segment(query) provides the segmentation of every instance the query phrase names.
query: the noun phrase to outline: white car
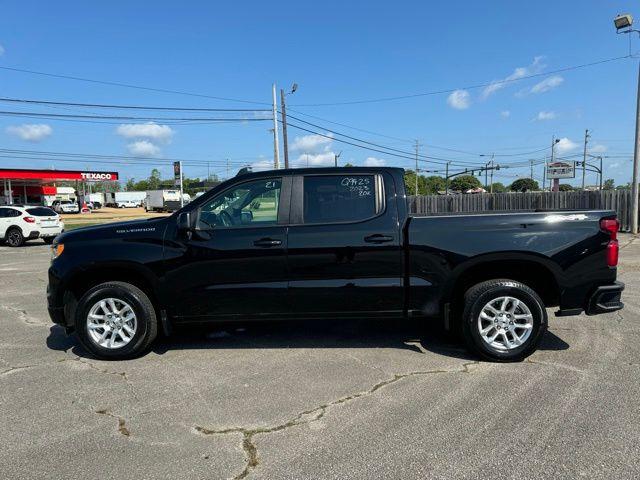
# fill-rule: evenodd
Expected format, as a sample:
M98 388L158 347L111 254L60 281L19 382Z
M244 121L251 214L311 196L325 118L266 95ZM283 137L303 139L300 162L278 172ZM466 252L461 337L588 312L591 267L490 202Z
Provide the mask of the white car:
M57 213L48 207L38 206L27 206L10 205L6 206L0 206L0 237L8 246L15 247L23 245L25 241L39 238L43 239L45 243L51 244L56 236L64 231L64 224Z
M57 200L52 203L51 207L55 212L60 213L79 213L80 211L79 207L77 203L70 200Z
M139 202L138 202L131 200L125 200L121 201L117 201L117 207L120 208L135 208L139 206Z

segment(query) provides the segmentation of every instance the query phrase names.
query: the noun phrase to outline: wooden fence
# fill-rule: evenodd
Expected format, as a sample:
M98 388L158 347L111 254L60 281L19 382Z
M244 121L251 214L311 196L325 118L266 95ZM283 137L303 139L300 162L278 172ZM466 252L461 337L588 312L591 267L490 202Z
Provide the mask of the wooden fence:
M541 192L480 194L408 196L409 212L424 214L470 212L480 212L547 209L604 209L617 211L622 231L629 231L631 224L631 190L608 190L604 191Z

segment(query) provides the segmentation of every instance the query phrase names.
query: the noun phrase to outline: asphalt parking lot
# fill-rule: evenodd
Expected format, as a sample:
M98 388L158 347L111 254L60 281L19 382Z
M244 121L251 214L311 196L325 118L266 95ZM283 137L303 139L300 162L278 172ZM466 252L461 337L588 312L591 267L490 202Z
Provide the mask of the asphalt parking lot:
M45 296L49 249L35 241L20 249L0 248L0 477L5 478L169 478L173 479L278 478L639 478L640 467L640 240L623 234L619 278L627 284L623 298L627 307L621 312L593 317L550 318L550 328L540 350L523 363L499 364L480 362L437 331L424 335L420 326L373 323L365 319L350 323L241 325L180 334L171 340L161 340L149 354L133 361L105 362L93 359L70 337L49 322Z

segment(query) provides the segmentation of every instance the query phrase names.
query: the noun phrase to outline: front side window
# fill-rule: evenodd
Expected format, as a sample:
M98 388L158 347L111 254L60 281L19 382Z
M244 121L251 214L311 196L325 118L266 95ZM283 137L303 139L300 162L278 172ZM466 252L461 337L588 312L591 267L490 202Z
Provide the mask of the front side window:
M327 223L360 221L372 217L376 214L375 175L320 175L318 176L305 176L304 181L304 223Z
M216 196L201 207L198 218L199 228L203 229L216 228L226 228L244 226L260 226L275 225L277 221L281 187L281 178L270 178L243 183Z

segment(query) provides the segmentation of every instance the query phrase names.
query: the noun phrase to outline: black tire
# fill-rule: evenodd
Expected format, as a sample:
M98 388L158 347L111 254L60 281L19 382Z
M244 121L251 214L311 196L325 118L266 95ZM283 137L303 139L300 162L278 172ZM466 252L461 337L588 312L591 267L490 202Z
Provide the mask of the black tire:
M113 281L97 285L85 293L80 300L75 311L75 329L82 345L97 357L106 360L118 360L136 357L144 353L155 339L158 331L158 323L154 308L148 296L136 286L125 282ZM92 307L101 300L107 298L114 298L123 300L130 305L136 316L137 328L129 343L119 348L107 348L100 345L93 340L89 334L87 324L87 317Z
M45 244L50 245L52 244L55 238L56 237L44 237L42 238Z
M527 286L519 282L507 279L496 279L479 283L468 290L464 296L464 310L462 318L462 333L466 344L469 349L484 358L493 361L506 362L521 361L536 350L547 328L547 316L543 301L536 292ZM525 304L531 313L532 321L531 333L521 345L508 349L496 348L484 340L480 332L479 317L484 307L492 300L504 296L512 297ZM514 340L514 335L510 334L506 338Z
M6 231L5 238L5 242L7 246L14 247L20 247L25 243L25 239L23 235L21 230L17 227L11 227Z

